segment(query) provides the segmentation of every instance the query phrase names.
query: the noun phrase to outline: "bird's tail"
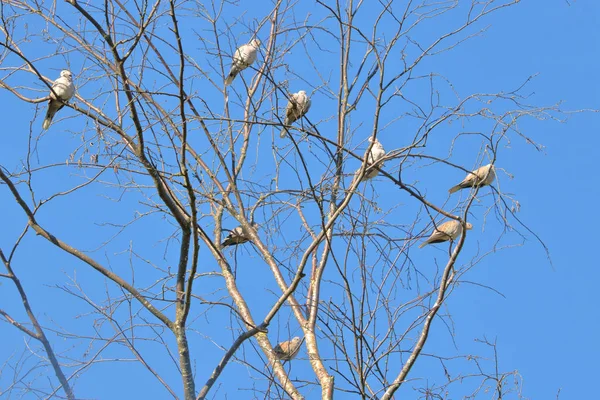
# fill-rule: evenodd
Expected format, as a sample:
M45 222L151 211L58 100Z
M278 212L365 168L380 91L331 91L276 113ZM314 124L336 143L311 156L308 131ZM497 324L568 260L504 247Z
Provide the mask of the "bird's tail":
M287 135L287 128L284 127L280 132L280 138L285 138Z
M453 187L449 189L449 193L452 194L460 190L461 189L462 189L461 185L459 184L460 185L453 186Z
M238 73L238 71L234 68L232 68L229 73L227 77L224 82L225 86L229 86L233 81L237 75Z
M56 110L51 106L50 106L46 114L45 118L43 122L42 128L45 130L47 130L50 126L53 118L56 112Z
M423 242L423 243L419 245L419 249L423 248L424 247L430 243L427 241Z

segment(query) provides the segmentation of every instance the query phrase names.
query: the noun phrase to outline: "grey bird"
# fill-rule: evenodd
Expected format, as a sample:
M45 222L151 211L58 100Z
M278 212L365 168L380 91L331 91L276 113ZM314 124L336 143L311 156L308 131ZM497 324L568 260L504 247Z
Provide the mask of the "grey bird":
M225 86L230 85L238 74L243 70L253 64L257 57L257 51L261 43L261 41L257 39L253 39L250 43L243 45L238 48L234 54L232 63L230 71L224 82Z
M72 79L72 73L66 69L60 72L60 77L53 83L48 104L48 108L42 127L45 130L49 128L53 118L58 111L64 107L64 103L60 99L66 102L71 99L75 92L75 88Z
M461 235L463 230L462 225L459 221L455 220L449 220L437 226L434 230L430 237L419 246L420 249L429 244L442 243L450 240L453 241ZM466 223L466 229L468 230L472 229L472 223Z
M293 359L298 353L300 349L302 341L301 337L295 337L291 340L282 342L275 346L273 350L276 358L281 361L289 361Z
M286 108L286 114L284 120L284 125L290 125L304 116L309 110L311 105L311 101L304 90L301 90L298 92L290 95ZM280 137L283 138L287 135L287 129L285 126L280 133Z
M380 161L386 154L384 149L380 142L375 138L369 136L368 141L374 143L370 151L367 155L367 161L366 168L369 168L368 172L363 176L362 181L370 180L378 175L379 171L378 169L373 167L383 168L384 161ZM360 173L360 169L354 174L357 175Z
M471 172L467 175L463 181L449 189L450 194L454 193L461 189L475 187L482 187L490 184L494 181L496 176L495 172L495 168L493 164L488 164L477 169Z
M251 240L249 238L244 232L242 226L238 226L232 230L221 244L222 248L233 245L237 245L245 243ZM256 222L251 222L250 224L255 230L258 226Z

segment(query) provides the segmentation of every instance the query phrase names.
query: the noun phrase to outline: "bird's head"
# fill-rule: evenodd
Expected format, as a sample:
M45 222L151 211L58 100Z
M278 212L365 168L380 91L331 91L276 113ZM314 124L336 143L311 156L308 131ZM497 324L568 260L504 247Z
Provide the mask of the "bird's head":
M473 228L471 227L473 227L471 223L466 223L466 229L469 230Z
M297 93L302 96L306 96L306 91L302 90L301 90Z
M371 135L368 139L369 142L377 142L377 139L372 136Z
M69 79L70 80L72 80L72 73L68 70L62 70L60 75L61 77L65 77Z
M261 45L261 41L258 39L253 39L250 43L253 47L257 48Z

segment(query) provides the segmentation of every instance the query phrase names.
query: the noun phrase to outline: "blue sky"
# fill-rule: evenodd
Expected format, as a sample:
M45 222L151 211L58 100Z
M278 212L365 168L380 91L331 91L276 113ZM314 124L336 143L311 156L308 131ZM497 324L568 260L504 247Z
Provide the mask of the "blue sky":
M458 96L514 90L535 74L524 90L531 105L548 106L561 102L561 121L522 119L518 128L545 147L540 152L515 135L498 150L498 187L519 201L521 208L517 216L548 246L552 265L538 241L524 230L525 241L511 231L498 245L522 245L490 254L464 275L443 309L452 315L451 329L438 318L424 352L448 356L476 353L490 358L490 350L474 340L485 338L497 342L500 371L518 371L522 379L522 396L535 399L560 398L589 398L589 383L595 381L596 361L600 356L598 312L588 310L599 276L592 238L600 217L590 209L600 194L593 164L600 140L596 134L599 114L577 110L599 108L600 81L597 71L600 30L600 5L596 1L549 1L544 3L525 1L490 16L469 32L488 27L484 32L448 52L421 63L417 74L436 74L435 84L445 105L454 101L446 79ZM114 182L127 183L128 173L102 176L103 182L52 201L38 215L42 224L58 237L86 251L140 288L170 283L165 272L176 268L178 248L174 223L157 212L138 220L139 213L154 211L147 203L158 200L151 192L116 188ZM72 358L90 360L104 342L71 338L66 332L87 336L97 331L105 339L115 334L109 323L98 324L89 303L66 292L83 288L92 303L103 304L108 292L114 300L123 294L96 272L29 233L19 248L13 265L26 288L38 317L51 332L51 340L58 352ZM122 345L114 343L98 356L107 361L94 364L76 379L75 392L81 398L113 399L134 397L169 398L167 393ZM275 71L276 79L288 79L290 92L304 88L312 94L313 106L308 116L323 135L333 139L335 102L323 87L317 72L335 82L339 60L337 52L314 51L320 71L303 62L303 48L298 46L285 57L293 73ZM62 163L75 151L76 157L103 150L89 121L67 108L38 142L31 163L34 167ZM224 353L217 346L228 347L239 332L239 325L225 310L197 305L190 336L199 389ZM43 107L24 103L3 89L4 142L0 149L0 165L14 173L26 162L29 134L39 137ZM259 321L280 292L257 251L249 244L226 254L237 271L237 281ZM420 218L411 236L424 229L428 221L422 210L394 185L381 177L360 187L363 196L376 202L383 211L367 207L370 218ZM298 163L288 144L279 142L277 129L256 127L243 178L269 185L277 158L286 153L291 166ZM469 136L461 140L452 154L447 151L457 133L489 129L488 123L473 121L445 125L433 134L425 153L444 158L470 169L486 160L477 156L482 142ZM419 163L403 172L404 179L420 188L431 201L459 211L465 192L447 199L447 188L464 177L458 171L435 164ZM464 263L491 250L503 228L493 216L483 217L495 198L484 190L469 219L474 225L459 261ZM410 275L404 270L396 293L398 301L418 285L427 286L447 257L446 246L432 246L409 252L421 275ZM93 169L59 165L32 174L38 200L83 182L95 173ZM257 210L261 238L275 248L302 236L297 217L286 213L274 215L269 207ZM213 390L216 398L251 398L253 385L265 389L265 382L251 380L259 374L241 363L230 363ZM230 49L247 40L249 33L244 24L254 27L266 9L226 6L219 29L223 30L239 17L240 21L223 40ZM25 225L26 220L4 185L0 187L3 227L0 231L0 248L8 252ZM216 56L203 53L197 35L207 31L191 18L182 18L183 41L191 50L189 54L218 83L221 78ZM147 361L181 394L178 369L161 345L150 342L139 344ZM73 53L35 61L45 76L55 77L67 62L79 82L91 77L91 64ZM404 116L377 133L386 150L398 149L408 142L420 122ZM420 379L402 388L397 397L418 398L414 388L443 378L438 363L426 357L418 361L411 377ZM26 349L21 333L0 320L0 362L10 358L13 366ZM367 97L352 118L353 146L364 152L373 120ZM284 307L268 330L274 343L302 333L288 308ZM223 102L217 88L198 75L189 81L190 91L204 96L213 111L222 112ZM22 321L26 318L11 282L0 280L0 307ZM221 279L208 276L198 279L195 294L216 300L226 295ZM304 348L291 365L293 378L312 379L312 372ZM82 96L98 96L98 104L111 97L111 88L93 81L77 91ZM135 302L124 302L114 310L117 321L127 321L130 312L155 323ZM414 36L424 40L456 22L449 16L416 31ZM423 104L427 103L428 80L418 80L406 87L406 95ZM253 343L247 342L237 355L258 366L262 356ZM320 10L304 4L297 7L297 18L317 22ZM35 41L23 47L36 59L54 46ZM282 188L298 186L290 167L283 167L278 182ZM205 248L201 250L201 273L210 273L218 267ZM452 398L462 398L474 389L468 379L463 385L453 385ZM134 332L141 337L152 337L163 332L160 327L136 326ZM315 153L312 173L321 173L327 165L316 162L327 153L305 145ZM0 392L12 381L12 371L6 366L0 375ZM472 371L472 363L450 362L452 373ZM274 254L293 271L295 257L281 251ZM378 252L366 258L374 276L386 273L377 269ZM232 104L245 87L238 77L229 96ZM343 296L334 286L325 286L323 299ZM328 50L334 41L321 31L316 36ZM62 3L58 5L67 21L74 21L69 7ZM173 337L169 332L161 335L176 355ZM337 280L333 263L327 268L326 279ZM200 149L208 142L198 134L193 143ZM410 110L405 103L397 102L399 116ZM225 228L238 225L231 216L224 217ZM397 161L386 163L386 170L397 173ZM306 209L310 221L318 219L314 207ZM323 342L323 355L333 357L333 350ZM306 387L306 398L316 398L319 393ZM284 224L285 232L276 232L275 219ZM10 56L2 67L20 65ZM25 378L38 374L55 378L47 368ZM136 220L121 232L115 225ZM397 116L389 110L382 120L391 121ZM268 29L264 26L258 36L266 40ZM26 85L44 91L39 81ZM240 110L232 105L232 115L242 117ZM271 119L267 106L259 115ZM364 24L374 16L365 10ZM489 107L505 108L507 103L495 103ZM359 163L351 160L348 174ZM133 360L110 363L111 358ZM70 365L67 376L79 367ZM335 398L353 398L341 393ZM356 198L352 210L360 207Z

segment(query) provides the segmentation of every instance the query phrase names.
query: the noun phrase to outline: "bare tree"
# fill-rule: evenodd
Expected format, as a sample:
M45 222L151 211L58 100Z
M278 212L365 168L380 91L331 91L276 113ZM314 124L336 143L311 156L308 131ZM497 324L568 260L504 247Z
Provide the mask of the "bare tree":
M0 393L36 393L42 397L94 397L75 385L81 377L96 374L94 365L133 363L146 371L163 390L157 398L226 398L243 390L258 398L332 398L335 392L361 398L392 399L402 389L428 399L450 398L452 389L471 397L484 392L497 399L520 386L519 373L499 371L495 342L483 341L494 352L491 363L477 355L427 353L427 340L434 334L452 343L453 323L446 301L480 262L505 246L505 236L519 244L522 232L533 234L515 215L520 203L501 190L503 146L519 139L539 149L535 139L519 128L521 119L558 119L559 107L528 104L527 81L503 92L461 95L452 82L431 67L447 53L486 30L486 18L520 2L516 0L336 2L318 1L308 10L304 2L247 3L143 0L41 2L6 0L0 3L2 100L15 101L32 115L29 121L20 121L16 134L25 139L12 159L0 164L1 197L19 222L11 246L0 253L6 271L0 278L14 283L29 321L0 301L0 317L44 349L28 349L33 359L7 359L4 367L19 371L8 385L2 375ZM60 273L44 284L73 304L40 317L26 295L37 288L21 283L15 271L30 262L30 245L45 262L43 269ZM488 248L471 245L468 230L418 254L417 246L446 220L497 236ZM72 72L77 90L44 132L41 126L53 81L64 68ZM498 177L490 186L475 185L450 196L447 191L473 169L494 163ZM257 61L244 66L230 86L223 85L237 48L259 38ZM301 118L283 128L291 94L302 90L312 99L312 108ZM297 336L303 339L301 354L283 365L273 346ZM368 161L375 142L377 138L386 154L374 164ZM245 371L221 385L224 370ZM235 228L236 241L220 243ZM67 321L74 316L87 323L72 326ZM304 360L310 368L294 367ZM60 266L73 259L73 268Z

